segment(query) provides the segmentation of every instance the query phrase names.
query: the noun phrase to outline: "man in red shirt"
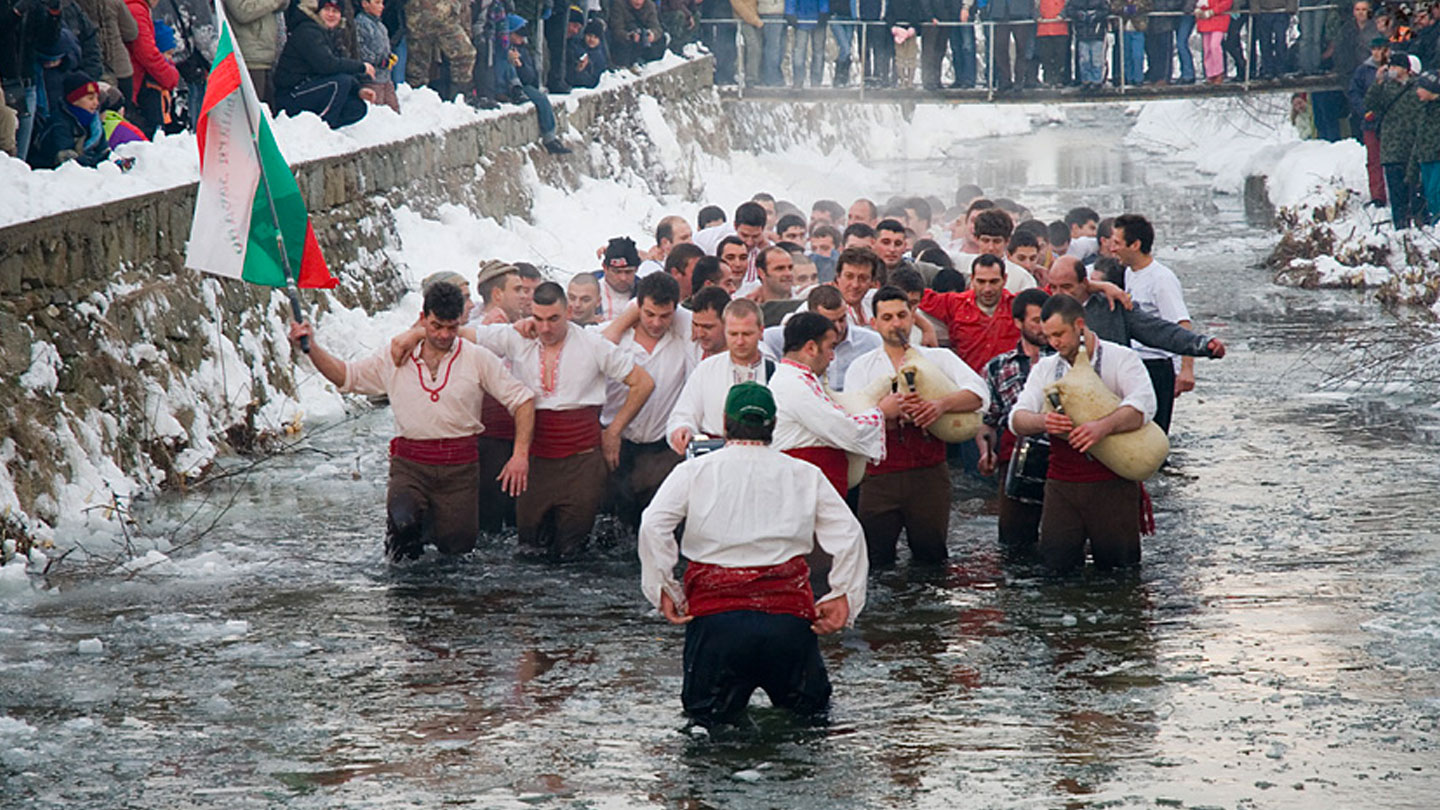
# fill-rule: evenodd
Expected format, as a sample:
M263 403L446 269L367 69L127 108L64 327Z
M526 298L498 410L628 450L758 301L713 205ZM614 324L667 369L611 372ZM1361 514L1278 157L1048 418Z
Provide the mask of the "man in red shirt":
M982 374L989 359L1014 348L1020 337L1019 330L1010 314L1014 294L1005 289L1006 270L1003 259L991 254L982 254L972 262L970 289L961 293L947 292L943 294L927 288L920 303L920 309L945 323L948 329L951 349L975 371Z

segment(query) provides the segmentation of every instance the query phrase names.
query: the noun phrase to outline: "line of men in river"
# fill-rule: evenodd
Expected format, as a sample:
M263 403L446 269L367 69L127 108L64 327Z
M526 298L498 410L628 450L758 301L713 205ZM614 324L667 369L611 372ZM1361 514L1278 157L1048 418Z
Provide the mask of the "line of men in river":
M781 240L761 199L740 205L733 220L694 232L669 217L647 275L631 239L611 240L601 275L576 275L568 291L527 265L486 261L475 280L485 307L472 313L467 280L447 272L427 278L420 321L372 357L346 362L319 346L309 323L292 324L291 340L306 338L314 367L344 392L388 395L398 434L391 440L386 545L391 558L418 557L427 542L450 554L471 550L482 528L500 528L512 503L521 556L563 560L581 554L604 501L637 530L642 592L670 623L686 626L682 702L687 716L708 727L742 722L752 693L762 688L776 705L813 718L827 712L832 690L816 638L851 625L864 605L869 568L894 563L901 534L919 564L945 560L952 493L946 444L928 430L947 414L984 413L976 469L1007 469L1024 455L1015 442L1049 436L1040 497L1024 497L1002 484L999 534L1011 550L1034 550L1048 567L1063 572L1085 564L1087 548L1100 569L1138 565L1145 499L1142 484L1116 475L1087 452L1108 437L1168 416L1174 396L1193 385L1193 373L1175 358L1225 354L1221 341L1191 332L1177 278L1151 256L1154 230L1141 215L1118 216L1101 239L1098 214L1077 209L1069 251L1013 265L998 254L1037 245L1033 234L1016 242L1011 217L988 200L974 199L954 231L969 274L916 260L920 223L883 219L867 199L854 204L830 277L793 296L793 271L804 247ZM1120 402L1110 413L1080 424L1045 406L1045 387L1080 362L1082 344L1100 381ZM1093 252L1123 262L1125 294L1110 282L1091 279L1084 262ZM919 359L944 383L925 389L900 382ZM836 390L876 392L875 400L841 406ZM864 480L851 488L849 456L866 459ZM830 586L817 600L811 584L812 561ZM833 242L835 229L822 221L808 230ZM681 555L687 560L682 581L674 575Z
M1106 384L1144 421L1154 419L1168 430L1173 396L1193 386L1192 356L1223 356L1221 341L1191 332L1178 279L1151 256L1155 234L1143 216L1125 215L1108 224L1108 237L1097 238L1099 215L1077 208L1069 253L1023 266L1001 258L1018 241L1010 215L981 198L966 208L958 248L969 276L909 256L918 236L907 222L879 220L875 205L863 199L852 206L830 281L813 284L801 299L791 296L793 267L805 248L775 239L773 215L759 199L739 205L733 220L694 232L672 217L665 253L642 262L631 239L616 239L605 249L603 273L576 275L567 291L523 263L485 262L475 281L484 306L473 312L463 276L440 273L427 284L421 321L377 356L346 363L314 343L309 355L316 368L342 391L389 396L398 434L392 441L386 546L391 558L418 557L427 542L450 554L471 550L480 532L515 522L521 556L565 560L581 554L601 509L608 504L630 527L686 452L705 451L723 437L725 396L736 383L755 380L773 389L778 409L774 448L817 465L853 507L864 529L870 564L891 564L902 532L917 563L945 560L951 498L947 447L924 429L946 412L980 411L987 427L977 439L979 471L1005 474L1019 435L1071 434L1053 444L1043 505L1000 495L1000 537L1010 548L1038 548L1042 561L1060 572L1084 563L1087 538L1097 566L1138 564L1141 490L1083 454L1117 424L1065 427L1043 412L1039 389L1069 367L1055 358L1065 327L1092 333L1104 342L1090 354ZM861 413L846 413L830 394L895 374L911 345L947 375L958 393L938 402L895 392ZM1127 294L1089 275L1084 260L1103 253L1123 263ZM847 452L869 459L864 481L853 492L846 482ZM291 337L314 336L309 324L295 324Z

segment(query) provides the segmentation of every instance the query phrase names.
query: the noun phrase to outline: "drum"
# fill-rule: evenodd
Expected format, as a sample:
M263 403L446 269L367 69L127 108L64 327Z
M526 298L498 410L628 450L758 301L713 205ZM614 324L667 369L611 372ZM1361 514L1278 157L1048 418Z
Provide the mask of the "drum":
M1006 496L1022 503L1039 505L1043 503L1045 482L1047 477L1050 446L1049 438L1042 434L1032 436L1020 437L1010 460L1005 481L1004 492Z

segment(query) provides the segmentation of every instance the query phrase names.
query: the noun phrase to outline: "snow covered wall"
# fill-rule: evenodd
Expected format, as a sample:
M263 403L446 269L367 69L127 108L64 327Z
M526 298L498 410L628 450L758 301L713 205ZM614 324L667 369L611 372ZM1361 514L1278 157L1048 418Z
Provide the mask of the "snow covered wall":
M148 144L131 175L69 167L56 172L30 172L15 160L0 166L8 192L0 206L0 332L0 412L6 425L0 449L0 539L65 541L109 531L133 497L198 476L219 452L250 449L258 435L282 432L296 420L297 374L285 336L287 313L284 295L200 275L182 266L195 196L194 143L190 135ZM728 143L719 101L709 84L710 60L687 61L673 56L637 75L610 76L599 90L579 92L556 105L560 133L577 151L559 159L539 148L535 113L530 107L484 112L441 102L426 90L408 94L406 117L384 111L348 132L330 133L313 115L275 121L277 137L294 164L324 252L342 285L332 293L308 296L323 324L326 312L374 312L392 307L413 283L415 274L396 267L389 254L399 217L437 217L461 207L476 218L529 218L537 190L573 190L598 177L620 180L660 196L691 196L696 154L727 155ZM478 255L448 256L449 269L469 270L492 253L473 243L464 246ZM59 211L79 199L99 203Z

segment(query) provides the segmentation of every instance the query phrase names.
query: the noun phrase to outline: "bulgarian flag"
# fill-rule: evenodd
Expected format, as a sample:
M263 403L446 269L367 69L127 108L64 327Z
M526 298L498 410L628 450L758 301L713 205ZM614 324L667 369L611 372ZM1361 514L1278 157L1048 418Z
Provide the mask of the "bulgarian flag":
M220 35L198 121L197 132L200 157L200 181L186 261L187 266L213 274L273 287L332 288L338 283L328 270L293 174L277 146L223 12L216 1L216 15L220 23Z

